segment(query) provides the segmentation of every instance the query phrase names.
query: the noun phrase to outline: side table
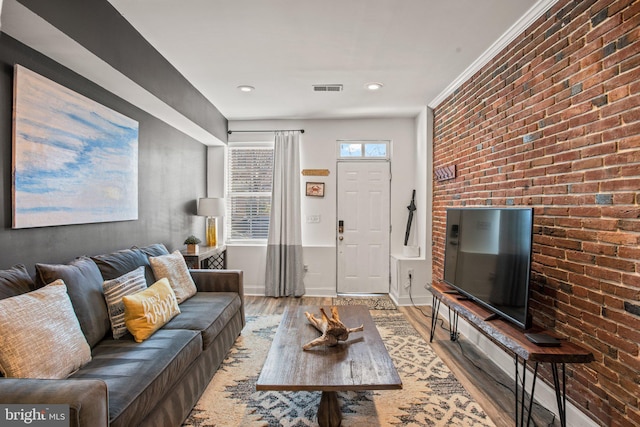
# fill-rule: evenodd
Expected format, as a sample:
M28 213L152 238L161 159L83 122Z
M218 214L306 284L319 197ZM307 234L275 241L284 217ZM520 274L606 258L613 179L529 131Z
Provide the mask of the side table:
M186 249L181 251L181 252L189 269L227 269L226 256L226 245L220 245L218 246L198 246L198 253L188 253Z
M433 296L432 308L433 312L430 336L430 341L433 340L437 323L440 303L444 303L449 309L449 324L450 340L455 342L458 338L457 324L459 316L463 316L469 323L501 347L514 356L515 362L515 425L521 427L530 425L532 408L534 403L535 386L538 375L538 368L540 363L550 363L561 427L567 427L566 412L566 363L589 363L595 359L592 352L572 342L565 341L558 347L549 347L537 346L527 339L523 330L510 323L499 318L492 319L491 313L471 300L459 299L456 293L451 294L452 288L442 283L433 283L430 289ZM533 374L531 390L527 407L525 392L525 381L529 363L533 364ZM535 332L542 332L534 327L528 331ZM519 367L521 363L524 371L519 375Z

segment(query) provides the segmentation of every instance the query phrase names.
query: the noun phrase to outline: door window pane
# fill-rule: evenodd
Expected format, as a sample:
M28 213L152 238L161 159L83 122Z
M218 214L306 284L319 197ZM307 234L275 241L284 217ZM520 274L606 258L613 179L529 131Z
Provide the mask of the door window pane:
M382 143L365 143L365 157L376 157L387 158L387 150L386 152L387 145Z
M338 141L339 158L348 159L389 159L389 151L390 141L385 141L381 140L379 141Z
M340 143L340 157L362 157L362 144L356 143L358 144L348 143Z

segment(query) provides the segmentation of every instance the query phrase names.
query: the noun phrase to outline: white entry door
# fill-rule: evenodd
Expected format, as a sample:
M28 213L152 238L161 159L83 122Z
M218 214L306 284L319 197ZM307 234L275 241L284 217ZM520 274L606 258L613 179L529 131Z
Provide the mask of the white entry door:
M338 218L337 241L337 292L362 294L379 293L388 293L390 284L389 266L390 220L390 162L353 161L355 162L338 162L337 192L338 196L337 207Z

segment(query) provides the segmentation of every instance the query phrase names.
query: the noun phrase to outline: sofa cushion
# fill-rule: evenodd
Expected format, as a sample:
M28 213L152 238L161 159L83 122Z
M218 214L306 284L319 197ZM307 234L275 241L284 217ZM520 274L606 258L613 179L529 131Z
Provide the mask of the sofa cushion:
M181 314L165 325L163 329L187 329L201 332L203 340L203 349L207 349L230 320L237 312L241 304L240 296L236 293L228 292L199 292L194 296L180 305Z
M34 290L36 287L33 281L27 271L24 265L19 264L5 270L0 270L0 299L2 299L25 293Z
M167 278L174 291L179 304L196 294L197 290L195 284L192 279L185 261L180 251L175 251L171 254L148 258L156 278Z
M118 339L127 333L127 328L125 322L125 313L124 304L122 300L123 296L134 294L147 288L146 280L144 275L145 269L144 265L115 279L107 280L103 281L103 290L108 309L109 318L111 323L112 334L114 339Z
M194 331L180 330L167 330L163 328L142 343L136 343L131 335L127 335L118 341L107 337L92 350L93 359L69 378L100 379L106 382L108 391L110 426L137 426L152 411L165 394L172 392L174 385L180 381L188 368L201 353L202 344L200 334Z
M0 371L7 377L18 378L63 379L91 359L90 348L82 332L68 295L66 286L62 280L58 280L36 291L0 300Z
M145 277L147 285L153 284L156 281L148 259L148 255L138 248L125 249L106 254L98 255L90 257L98 267L104 280L110 280L115 279L142 266L145 267Z
M155 243L157 244L153 244L146 246L138 248L139 249L148 256L151 257L166 255L170 253L167 249L164 244L160 243Z
M174 293L167 278L163 278L146 289L137 293L123 296L122 301L124 305L124 318L126 327L133 336L137 342L141 342L148 338L171 319L181 313Z
M36 264L36 270L41 283L47 284L59 279L63 280L67 287L67 291L83 332L90 346L95 346L110 330L110 323L107 308L102 289L103 280L99 270L95 263L89 257L80 257L66 265L56 264Z

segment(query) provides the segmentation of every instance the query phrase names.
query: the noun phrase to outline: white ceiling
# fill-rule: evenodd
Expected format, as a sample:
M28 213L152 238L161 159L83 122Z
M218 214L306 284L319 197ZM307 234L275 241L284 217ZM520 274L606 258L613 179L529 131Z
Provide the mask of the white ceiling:
M526 17L540 12L550 0L207 0L109 0L112 5L167 59L230 120L381 117L411 117L433 102L482 56L500 39L520 30ZM319 93L312 90L312 84L344 84L344 91L337 93ZM364 84L372 81L382 82L385 86L377 92L366 91ZM243 94L236 87L241 84L254 85L255 91Z
M230 120L398 117L414 117L427 105L433 108L553 5L557 0L172 0L108 0L130 23ZM0 0L2 31L207 145L223 145L226 138L220 139L127 77L15 0ZM345 91L338 93L317 93L312 90L313 84L343 84ZM377 92L365 91L364 84L372 81L382 82L385 86ZM241 93L236 87L242 84L255 85L255 92Z

